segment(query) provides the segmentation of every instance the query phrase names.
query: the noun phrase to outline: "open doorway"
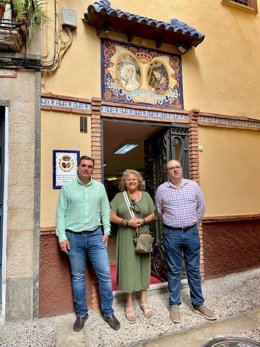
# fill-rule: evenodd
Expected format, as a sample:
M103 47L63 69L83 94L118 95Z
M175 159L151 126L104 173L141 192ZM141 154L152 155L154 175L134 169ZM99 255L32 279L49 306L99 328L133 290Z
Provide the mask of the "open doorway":
M110 202L118 191L118 186L122 173L126 169L134 169L140 172L145 179L145 155L144 153L145 141L170 126L168 124L152 123L137 121L127 121L115 119L103 119L103 169L103 179ZM116 284L116 248L117 226L112 224L112 230L108 248L108 251L110 260L113 289L117 291ZM124 154L114 154L118 149L127 143L136 145L136 147ZM161 282L161 280L151 274L150 283L152 284Z
M152 123L128 121L123 121L116 119L103 119L103 180L104 180L109 198L110 201L118 191L117 186L122 173L124 170L129 168L134 169L144 174L145 170L144 147L145 140L146 140L162 130L165 126L160 124ZM123 145L128 143L131 144L136 144L137 146L125 154L115 154L115 151Z
M108 195L110 202L118 191L118 186L122 173L126 169L134 169L140 172L144 176L146 188L153 200L157 186L166 180L165 163L170 159L175 159L181 162L185 179L189 177L189 147L188 124L159 123L130 120L113 119L102 119L103 151L103 179ZM167 281L167 267L165 258L161 232L161 225L160 221L154 221L151 226L151 230L155 239L154 249L152 253L152 261L151 284ZM108 249L111 266L111 272L114 290L116 290L115 283L116 245L117 229L116 225L112 225L112 232ZM115 154L115 152L125 144L132 144L135 148L124 154ZM183 267L182 279L186 277L185 270Z

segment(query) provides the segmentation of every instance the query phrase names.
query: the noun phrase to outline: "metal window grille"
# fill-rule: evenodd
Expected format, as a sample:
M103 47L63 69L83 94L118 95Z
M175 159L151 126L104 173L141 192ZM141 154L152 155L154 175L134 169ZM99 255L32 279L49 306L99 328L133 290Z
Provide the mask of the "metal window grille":
M233 2L247 6L248 6L248 0L232 0Z
M88 129L87 128L87 117L80 117L80 132L83 133L87 133Z

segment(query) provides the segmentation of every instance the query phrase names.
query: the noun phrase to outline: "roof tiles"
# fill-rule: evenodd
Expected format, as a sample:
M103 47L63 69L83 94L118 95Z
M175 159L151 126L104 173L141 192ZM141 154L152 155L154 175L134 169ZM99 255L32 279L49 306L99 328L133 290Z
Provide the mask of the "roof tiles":
M128 36L128 42L135 36L146 38L156 41L160 46L163 42L178 46L180 44L184 46L188 49L195 47L204 40L205 35L187 24L175 18L171 19L170 23L126 12L119 9L114 9L110 7L110 0L101 0L90 5L89 4L88 10L84 15L85 22L90 25L96 27L98 35L103 31L112 31L124 33Z

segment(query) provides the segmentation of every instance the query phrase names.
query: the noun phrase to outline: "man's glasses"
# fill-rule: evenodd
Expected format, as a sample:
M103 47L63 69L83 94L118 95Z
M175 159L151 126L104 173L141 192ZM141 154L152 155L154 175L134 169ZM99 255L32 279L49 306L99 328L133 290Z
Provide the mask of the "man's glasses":
M139 204L138 206L135 201L132 199L130 201L130 209L134 212L138 213L142 212L140 210Z

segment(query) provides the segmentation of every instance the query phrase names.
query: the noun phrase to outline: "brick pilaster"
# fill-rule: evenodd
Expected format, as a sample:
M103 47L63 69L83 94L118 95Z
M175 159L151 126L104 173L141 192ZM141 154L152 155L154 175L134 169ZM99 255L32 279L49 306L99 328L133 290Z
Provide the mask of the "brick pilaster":
M190 174L190 178L194 180L198 183L199 183L199 151L198 144L199 146L198 137L198 121L199 111L197 110L191 110L189 114L189 154Z
M92 104L91 125L91 155L92 157L95 161L95 165L93 173L93 178L99 180L101 180L101 173L102 175L101 168L101 118L100 114L101 110L101 99L99 98L92 98Z
M194 109L190 111L189 116L189 154L190 174L190 178L195 181L199 184L199 147L198 128L198 124L199 110ZM200 224L198 230L199 228L199 232L201 244L200 256L201 264L200 266L202 279L204 280L204 263L203 240L203 231L202 224Z
M91 157L95 160L95 164L93 174L93 178L100 181L102 177L101 176L101 118L100 114L101 110L101 98L92 98L91 105L92 110L91 117ZM89 296L91 304L90 303L92 310L98 310L100 306L100 301L98 283L97 277L94 270L92 268L89 272L91 285L90 286L90 291Z

